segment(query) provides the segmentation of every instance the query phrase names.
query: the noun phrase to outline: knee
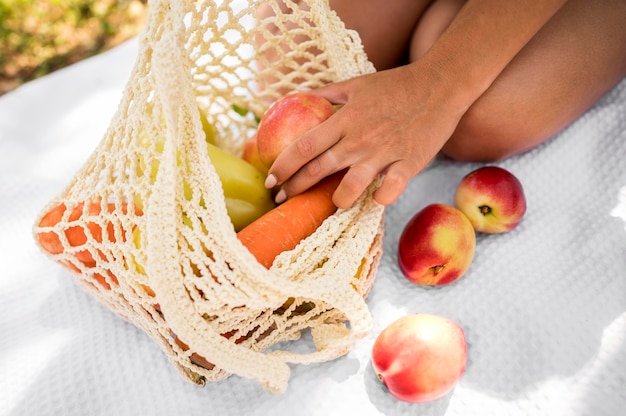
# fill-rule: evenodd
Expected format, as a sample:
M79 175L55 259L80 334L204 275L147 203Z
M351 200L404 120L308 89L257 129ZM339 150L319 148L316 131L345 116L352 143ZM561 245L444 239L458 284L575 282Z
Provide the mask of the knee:
M510 140L502 136L504 132L485 128L491 126L467 125L470 123L461 123L457 128L455 132L444 146L442 150L445 155L455 160L465 162L496 162L506 158L516 153L516 149L510 146Z
M535 129L528 123L524 124L512 114L507 115L491 111L487 108L473 107L462 118L453 134L441 150L445 155L455 160L466 162L496 162L529 150L547 139L543 134Z

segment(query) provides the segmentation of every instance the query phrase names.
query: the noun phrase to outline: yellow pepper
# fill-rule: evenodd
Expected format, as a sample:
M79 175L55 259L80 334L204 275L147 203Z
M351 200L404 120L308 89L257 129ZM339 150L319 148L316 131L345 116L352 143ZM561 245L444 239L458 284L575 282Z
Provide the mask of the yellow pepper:
M201 112L201 118L206 139L209 157L221 181L225 199L226 210L237 232L275 206L271 196L271 191L265 188L263 174L248 162L221 149L214 144L215 130ZM148 171L151 184L155 181L159 166L159 159L153 159L149 163L139 154L136 166L137 176L142 176ZM164 145L164 137L159 137L151 144L147 137L142 137L141 146L147 149L153 145L157 153L162 153ZM190 200L192 190L186 182L184 186L185 197ZM141 209L143 205L139 198L136 198L135 204Z
M215 134L216 134L214 126L210 122L206 116L206 115L198 105L199 114L206 141L211 144L215 144Z
M208 155L221 181L225 198L226 209L236 231L240 230L258 218L266 212L275 207L270 191L265 188L263 174L250 163L223 150L215 145L215 128L200 109L200 116L208 150Z
M275 207L270 191L264 185L264 177L255 167L242 159L222 150L211 143L207 143L209 157L221 181L224 193L227 211L236 231L238 231L271 209Z

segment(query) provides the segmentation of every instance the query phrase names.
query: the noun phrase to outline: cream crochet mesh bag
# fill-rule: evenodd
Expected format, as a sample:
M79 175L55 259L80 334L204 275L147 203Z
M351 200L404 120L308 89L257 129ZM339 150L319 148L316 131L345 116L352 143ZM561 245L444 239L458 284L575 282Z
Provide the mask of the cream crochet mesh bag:
M261 265L238 239L227 214L220 179L209 159L198 107L215 128L217 145L239 156L245 141L256 129L253 114L262 114L270 103L291 90L316 87L373 71L357 35L346 28L324 0L310 0L299 2L227 0L204 2L153 0L150 7L146 29L140 37L140 52L118 109L98 146L64 191L44 208L33 229L38 242L43 235L57 240L62 248L46 254L75 272L77 283L120 316L138 326L157 342L182 375L197 383L220 380L232 374L255 379L273 393L286 390L291 365L327 361L346 354L353 342L368 334L372 322L365 299L373 283L380 255L385 211L371 199L372 186L350 209L339 210L293 250L280 253L269 270ZM43 215L56 209L54 224L41 225ZM142 174L147 166L157 166L152 175ZM243 115L233 107L251 110ZM301 338L302 331L310 331L310 337Z

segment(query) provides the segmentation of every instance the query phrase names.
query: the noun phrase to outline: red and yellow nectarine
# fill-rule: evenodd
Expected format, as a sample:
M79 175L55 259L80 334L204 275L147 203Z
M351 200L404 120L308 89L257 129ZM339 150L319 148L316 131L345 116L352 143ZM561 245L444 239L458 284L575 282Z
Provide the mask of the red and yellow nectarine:
M464 331L457 323L441 316L430 314L411 314L398 319L385 328L376 339L372 351L372 364L377 376L393 396L406 402L425 402L438 399L450 393L465 372L467 357L467 349Z
M259 170L263 175L267 175L268 171L268 168L262 161L258 150L257 135L255 134L248 139L245 144L243 150L242 159L244 160Z
M451 283L463 276L473 261L476 244L476 236L472 225L462 212L455 208L444 204L431 204L416 213L405 226L399 240L398 247L398 264L405 277L411 281L421 285L443 285Z
M521 182L508 170L495 166L484 166L469 173L460 181L455 194L455 206L464 213L472 224L476 231L486 233L502 233L514 229L522 219L526 211L526 199Z
M322 97L308 92L296 92L285 96L271 104L261 119L257 131L257 144L260 158L269 169L282 150L304 133L323 122L333 114L334 109L331 103Z

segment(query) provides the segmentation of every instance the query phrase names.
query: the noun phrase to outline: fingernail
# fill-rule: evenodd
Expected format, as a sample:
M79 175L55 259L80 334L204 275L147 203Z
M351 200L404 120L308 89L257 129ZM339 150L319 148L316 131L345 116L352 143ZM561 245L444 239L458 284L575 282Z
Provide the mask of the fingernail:
M275 197L275 201L277 204L281 204L283 202L287 199L286 193L285 191L281 189L276 195Z
M273 174L271 174L267 176L264 186L269 189L274 187L277 183L277 179L275 175Z

